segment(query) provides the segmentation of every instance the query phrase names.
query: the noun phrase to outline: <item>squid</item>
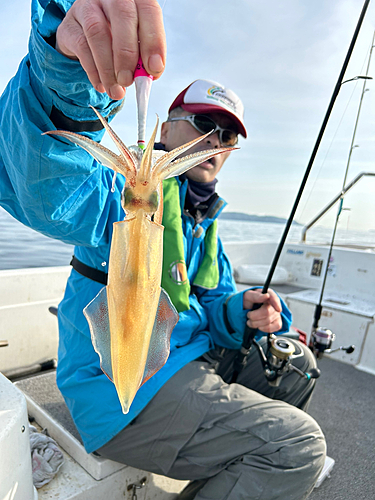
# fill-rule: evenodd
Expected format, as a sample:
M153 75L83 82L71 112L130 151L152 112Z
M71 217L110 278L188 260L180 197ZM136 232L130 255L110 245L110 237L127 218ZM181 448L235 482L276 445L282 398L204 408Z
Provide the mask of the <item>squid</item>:
M162 181L181 174L212 157L233 149L227 148L212 149L185 155L187 151L209 135L204 135L169 152L153 151L158 125L158 120L147 147L132 146L128 149L102 116L93 108L98 117L118 149L119 155L84 136L72 132L57 130L46 132L46 134L63 137L84 149L98 162L125 177L126 181L121 197L121 203L126 215L125 219L114 223L108 269L108 283L83 310L89 325L93 346L100 359L101 369L114 383L123 413L127 413L139 388L165 364L169 355L170 336L179 316L166 291L161 288L163 244L162 207Z

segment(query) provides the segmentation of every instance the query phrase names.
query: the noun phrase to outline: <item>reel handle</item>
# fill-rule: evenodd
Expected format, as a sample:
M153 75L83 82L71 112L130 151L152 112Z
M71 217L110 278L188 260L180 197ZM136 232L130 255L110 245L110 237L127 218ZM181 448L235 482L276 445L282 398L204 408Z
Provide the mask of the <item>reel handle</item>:
M311 372L307 372L310 376L311 378L316 379L320 377L321 373L320 369L318 368L313 368L309 371Z
M345 348L344 346L343 350L348 354L349 354L353 353L355 349L355 345L351 345Z
M350 345L346 347L342 346L339 347L334 349L328 349L324 351L325 353L330 354L337 352L341 350L347 352L345 353L350 354L354 352L355 350L355 345Z
M320 369L316 368L312 368L309 372L304 372L298 368L291 364L290 363L289 368L289 369L295 372L303 378L305 378L308 380L312 379L316 379L320 377L321 373Z

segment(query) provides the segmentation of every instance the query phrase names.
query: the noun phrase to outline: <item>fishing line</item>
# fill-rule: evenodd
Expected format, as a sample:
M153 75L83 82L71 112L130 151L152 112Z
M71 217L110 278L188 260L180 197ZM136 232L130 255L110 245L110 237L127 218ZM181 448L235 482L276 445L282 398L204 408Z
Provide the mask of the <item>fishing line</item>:
M301 221L303 219L303 215L307 207L307 205L315 189L316 184L320 177L321 172L329 154L331 150L333 144L336 138L338 131L347 112L349 105L351 102L357 86L359 82L357 82L354 87L341 118L334 134L328 148L324 158L314 180L313 184L309 193L306 201L301 211L300 217Z
M336 85L320 130L309 161L294 204L283 234L274 258L265 283L263 287L263 293L267 293L268 289L288 234L304 189L316 156L331 113L335 102L340 90L343 80L361 26L370 0L365 0L363 8L354 34Z
M324 133L336 99L339 93L348 64L351 56L366 12L369 4L370 0L365 0L358 22L336 84L327 110L316 141L302 181L296 197L295 201L273 260L261 293L267 293L271 281L277 265L296 212L298 206L317 153ZM230 383L236 382L238 375L242 370L246 363L247 357L253 344L254 339L258 332L257 328L250 328L246 325L242 346L233 360L233 370L230 377ZM259 309L262 304L255 304L253 310ZM268 335L268 349L270 349L270 335Z
M303 215L306 210L311 197L315 189L316 184L320 177L321 172L323 167L324 166L333 144L336 138L338 131L347 112L349 105L351 102L356 91L359 81L357 80L354 86L351 94L338 125L330 143L328 149L324 158L317 173L310 191L302 209L299 218L303 221ZM369 54L371 50L372 44L370 44L365 56L363 63L360 70L361 75L365 65L368 60Z
M342 185L342 194L340 198L339 205L336 217L331 239L323 280L318 304L317 304L315 309L313 329L318 328L320 317L321 317L323 297L330 264L335 238L339 220L342 211L345 193L346 183L350 166L351 157L354 147L354 143L356 138L356 134L364 97L366 90L367 80L364 80L360 101L358 109L354 128L348 157ZM366 72L366 76L368 76L375 39L375 32L374 30Z

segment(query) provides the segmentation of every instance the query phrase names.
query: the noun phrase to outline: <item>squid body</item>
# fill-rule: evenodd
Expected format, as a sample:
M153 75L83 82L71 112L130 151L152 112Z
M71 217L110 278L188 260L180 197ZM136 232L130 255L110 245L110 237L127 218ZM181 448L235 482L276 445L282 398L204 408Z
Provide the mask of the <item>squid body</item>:
M90 329L93 345L100 358L102 371L114 382L123 412L127 413L139 387L159 370L165 363L169 355L170 336L179 316L167 294L160 286L161 280L163 245L162 206L162 180L179 175L206 160L234 148L224 148L201 151L177 158L210 134L203 136L169 152L153 151L158 123L146 148L142 149L137 146L127 148L100 114L94 110L119 150L119 155L84 136L66 131L50 131L45 134L61 136L82 147L103 165L125 176L126 181L121 200L126 216L124 220L114 223L109 262L108 283L84 310Z

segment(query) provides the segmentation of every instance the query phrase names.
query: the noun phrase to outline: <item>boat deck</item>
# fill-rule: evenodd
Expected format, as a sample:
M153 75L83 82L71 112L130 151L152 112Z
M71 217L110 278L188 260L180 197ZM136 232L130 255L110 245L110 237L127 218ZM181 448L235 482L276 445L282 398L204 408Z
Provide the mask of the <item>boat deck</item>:
M336 461L330 476L310 496L311 500L352 500L356 499L371 500L375 499L375 428L374 424L375 406L375 376L358 370L352 366L326 357L318 362L322 373L317 384L310 407L309 412L319 423L327 439L328 455ZM51 377L54 378L54 371L38 377L47 384L49 390L43 392L42 404L43 408L54 416L59 415L60 423L71 431L75 438L81 440L69 416L67 421L61 421L62 417L66 412L62 411L61 405L65 407L64 403L57 398L55 392L51 394L50 387ZM20 384L25 392L33 397L33 378L23 380Z
M311 500L371 500L375 498L375 428L374 424L375 406L375 376L360 371L349 365L325 357L318 362L322 373L317 384L310 407L309 412L319 423L326 437L328 455L336 461L330 477L325 480L310 496Z

